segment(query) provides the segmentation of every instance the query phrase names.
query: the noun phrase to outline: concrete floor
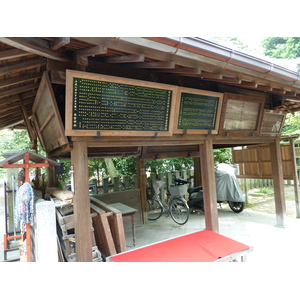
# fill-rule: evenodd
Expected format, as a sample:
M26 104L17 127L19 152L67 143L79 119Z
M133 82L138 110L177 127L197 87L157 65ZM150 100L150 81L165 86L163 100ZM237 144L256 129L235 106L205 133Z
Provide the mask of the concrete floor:
M253 252L249 253L247 257L247 263L253 263L262 262L266 263L271 262L294 262L300 252L300 241L299 237L300 229L300 219L294 218L287 218L287 227L281 228L276 226L276 215L253 211L245 209L242 213L233 213L226 203L223 207L218 209L219 221L219 233L242 243L253 246ZM159 219L155 221L150 221L146 224L136 228L136 248L170 238L205 229L204 213L196 214L190 214L190 220L184 225L180 226L175 223L171 218L164 215ZM126 232L127 250L134 249L132 241L132 234L129 228Z

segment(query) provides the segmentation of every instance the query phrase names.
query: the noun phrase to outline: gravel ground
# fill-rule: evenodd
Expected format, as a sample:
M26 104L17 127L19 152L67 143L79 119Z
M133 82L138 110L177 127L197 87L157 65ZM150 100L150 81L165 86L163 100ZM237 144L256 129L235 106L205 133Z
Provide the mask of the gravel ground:
M250 190L248 193L248 202L246 205L246 209L249 209L255 211L268 213L273 214L275 214L275 206L274 195L273 193L268 195L257 195L256 190ZM290 217L295 217L296 219L296 210L295 197L294 186L292 185L286 185L284 189L285 189L285 197L287 216ZM273 191L272 187L270 190Z

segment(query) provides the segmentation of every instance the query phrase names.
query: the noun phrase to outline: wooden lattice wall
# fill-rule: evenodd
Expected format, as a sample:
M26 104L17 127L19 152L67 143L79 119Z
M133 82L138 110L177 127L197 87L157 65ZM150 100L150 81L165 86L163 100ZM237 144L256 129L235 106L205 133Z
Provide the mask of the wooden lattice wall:
M271 155L269 145L252 146L245 149L237 150L233 150L233 162L239 165L239 177L249 178L253 178L272 179L272 174ZM294 163L295 165L294 159L293 150L291 145L281 145L282 162L283 172L284 179L294 179Z

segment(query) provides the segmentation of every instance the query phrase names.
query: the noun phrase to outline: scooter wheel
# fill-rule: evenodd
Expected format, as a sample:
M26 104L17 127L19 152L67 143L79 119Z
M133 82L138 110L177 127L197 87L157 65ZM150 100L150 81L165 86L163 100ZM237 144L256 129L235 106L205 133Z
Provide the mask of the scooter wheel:
M244 202L234 202L228 201L228 203L233 212L238 213L242 212L244 209Z

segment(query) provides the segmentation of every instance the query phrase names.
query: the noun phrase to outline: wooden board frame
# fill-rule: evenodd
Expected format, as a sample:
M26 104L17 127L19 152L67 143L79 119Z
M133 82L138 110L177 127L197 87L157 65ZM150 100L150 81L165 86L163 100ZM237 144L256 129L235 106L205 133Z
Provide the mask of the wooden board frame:
M223 104L221 116L220 121L219 134L225 136L259 136L261 127L262 120L264 109L265 99L260 97L242 95L230 93L224 93ZM258 105L257 119L255 124L255 128L243 129L237 130L239 129L232 129L234 130L224 128L226 121L226 112L228 103L232 100L233 101L241 101L241 104L245 105L249 104L250 105L254 103ZM248 115L249 113L249 109L248 111L246 106L245 110Z
M48 152L61 146L68 144L68 140L65 135L65 131L60 114L55 97L49 77L46 70L43 74L37 94L34 103L32 110L32 121L42 146L44 150Z
M269 110L265 109L264 111L261 128L260 134L262 135L277 136L281 137L281 132L284 125L286 114L285 112L273 110ZM269 128L272 127L270 131L266 129ZM269 120L272 119L273 117L273 120Z
M176 102L177 86L144 81L131 79L112 76L71 70L66 70L66 117L65 132L67 136L82 136L80 137L91 136L97 138L101 136L170 136L172 135L173 128L174 110ZM147 87L172 91L171 103L169 113L169 123L167 131L129 131L121 130L123 131L111 130L74 130L72 127L73 105L73 78L78 78L102 81L113 83L125 84L143 87Z
M189 88L178 87L177 95L175 112L173 128L173 132L177 134L207 134L211 133L212 134L218 134L219 125L221 112L222 111L223 93L213 92L208 91ZM212 129L179 129L178 127L182 97L182 93L185 93L195 95L214 97L218 98L218 102L215 114L214 123L214 128Z

